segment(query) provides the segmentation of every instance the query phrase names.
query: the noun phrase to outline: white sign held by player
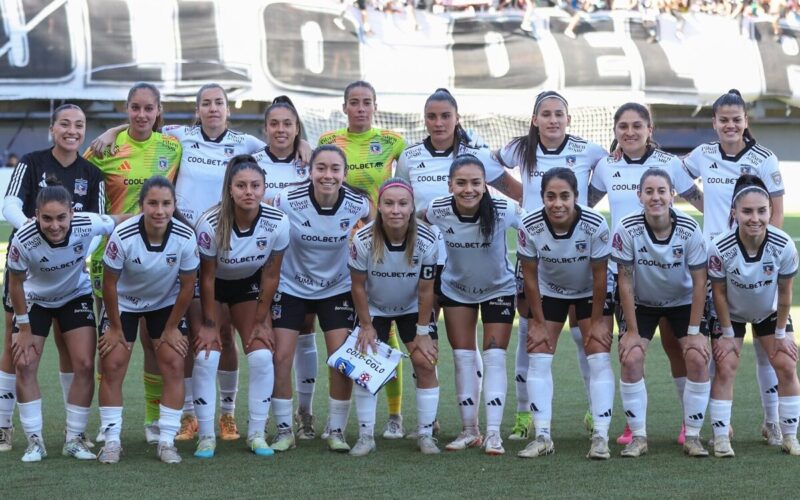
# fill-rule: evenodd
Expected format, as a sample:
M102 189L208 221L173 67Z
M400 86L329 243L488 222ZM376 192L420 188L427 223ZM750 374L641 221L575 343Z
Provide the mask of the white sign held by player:
M377 340L377 352L373 353L369 348L366 353L360 353L356 345L359 331L357 326L348 336L344 343L328 358L327 363L330 367L349 377L357 384L363 387L373 394L377 394L381 387L394 377L396 369L403 355L400 351L393 348Z

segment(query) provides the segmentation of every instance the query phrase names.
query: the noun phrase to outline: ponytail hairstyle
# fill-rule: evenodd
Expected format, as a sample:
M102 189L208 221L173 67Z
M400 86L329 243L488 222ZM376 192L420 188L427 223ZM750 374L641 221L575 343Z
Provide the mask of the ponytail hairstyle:
M741 95L740 91L736 89L730 89L728 92L722 95L715 100L712 106L712 116L716 117L716 115L720 107L725 106L729 106L740 107L744 113L746 119L747 113L747 105ZM746 142L756 141L749 129L749 127L746 127L743 132L743 137Z
M484 242L490 242L496 226L497 218L497 210L487 188L482 195L479 202L478 211L480 226L480 233L484 238ZM475 165L479 167L482 173L485 186L485 168L482 162L476 156L469 154L457 156L453 162L449 170L449 177L452 181L454 174L461 168L468 165Z
M521 172L526 174L532 178L537 166L537 154L539 143L539 128L535 126L532 118L529 130L527 135L513 138L508 146L512 148L514 157L519 159ZM539 110L541 103L548 99L552 98L557 99L563 103L568 112L568 105L567 101L562 95L555 91L550 90L539 93L536 97L532 116L536 116Z
M314 161L321 152L333 152L340 156L344 164L345 177L350 168L345 154L343 150L334 144L324 144L326 145L321 145L314 149L308 163L313 168ZM342 185L346 187L367 199L368 203L372 203L371 195L365 190L347 183L343 180ZM309 175L308 183L311 184L311 180Z
M269 116L272 111L279 108L286 109L294 116L296 122L297 130L293 143L293 151L297 152L301 141L304 129L298 113L293 103L289 97L285 95L281 95L273 99L272 103L266 108L264 115L264 127L266 128Z
M225 89L221 85L217 83L207 83L200 87L196 95L196 109L200 108L202 98L202 94L207 90L218 89L222 92L225 103L226 109L229 103L227 93ZM193 124L195 126L202 126L201 120L198 113ZM227 117L227 110L226 115ZM226 122L227 125L227 119Z
M149 191L154 188L165 188L170 191L173 201L174 209L172 218L176 219L191 228L193 228L193 226L177 208L177 201L175 188L172 182L164 176L159 175L155 175L145 180L139 193L138 202L141 211L143 207L145 199Z
M230 239L234 221L235 204L230 193L233 177L238 173L244 170L252 170L260 174L262 181L265 181L265 172L251 155L246 154L242 154L233 157L227 164L225 172L221 195L221 201L216 205L210 208L209 211L219 208L216 231L215 240L218 251L222 252L231 250Z
M163 111L160 92L156 86L150 83L142 82L138 82L131 87L128 93L126 103L127 108L136 92L140 90L147 90L151 92L155 98L159 111L152 128L152 132L158 132L163 126Z
M734 220L733 212L739 199L746 194L753 192L761 193L768 199L770 214L772 213L773 205L771 197L763 181L757 176L749 174L744 174L739 177L736 182L734 188L731 203L731 214L729 217L729 228L733 227Z
M456 114L457 120L455 125L453 143L452 147L454 157L459 155L462 147L469 144L469 136L463 128L460 123L458 112L458 105L456 100L447 88L437 88L427 99L425 103L425 109L432 102L447 102L453 107Z
M373 105L375 104L377 99L376 95L376 91L374 87L369 83L363 80L357 80L347 85L344 91L344 101L346 105L346 103L350 93L353 89L360 87L370 89L373 99Z
M42 188L37 195L35 204L37 210L41 209L45 204L52 202L57 202L65 206L71 211L72 209L72 197L69 191L64 187L59 179L53 174L48 174L45 178L46 187Z
M622 116L626 111L633 111L638 114L640 118L646 122L651 129L654 128L654 124L650 110L646 106L639 103L632 102L628 102L619 107L614 114L614 130ZM646 145L646 152L648 152L659 147L658 143L655 142L652 137L648 137ZM615 136L610 147L610 152L613 153L619 145Z
M69 109L73 109L81 112L85 118L85 114L82 109L77 105L68 103L58 106L52 113L50 122L50 126L53 126L58 119L58 117L61 112Z
M376 217L372 229L372 258L374 262L379 263L383 261L384 251L387 239L383 226L383 220L380 210L376 210ZM417 236L417 228L416 215L412 209L409 220L405 238L405 256L408 264L413 265L413 256L416 248ZM412 208L414 204L413 188L409 182L400 178L394 177L388 179L381 184L378 194L378 207L380 204L380 200L385 190L390 188L399 187L407 190L411 195Z
M543 175L541 183L541 197L544 199L547 187L552 180L557 179L565 181L569 186L574 195L575 203L577 203L578 193L578 182L575 174L571 169L564 167L557 167L547 170Z

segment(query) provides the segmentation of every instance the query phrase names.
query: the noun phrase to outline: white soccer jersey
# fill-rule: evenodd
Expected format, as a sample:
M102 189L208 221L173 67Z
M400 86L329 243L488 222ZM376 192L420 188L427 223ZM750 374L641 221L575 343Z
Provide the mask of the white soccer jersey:
M608 225L603 216L598 212L586 206L576 205L577 217L569 231L563 235L557 235L553 229L543 207L525 216L518 232L518 258L538 261L538 281L540 292L544 296L567 299L591 297L593 293L593 278L591 266L593 262L608 260L610 254Z
M262 203L256 220L248 231L242 232L234 223L230 236L230 251L219 252L216 242L216 234L219 218L219 208L214 208L203 215L197 225L197 239L201 257L205 259L216 259L216 278L227 280L238 280L251 276L264 265L270 255L283 252L289 244L289 218L281 211Z
M458 302L474 304L502 296L515 294L516 290L513 268L508 258L506 231L511 227L518 228L523 212L516 202L503 198L491 198L497 210L497 218L494 234L486 242L480 231L479 216L462 216L456 212L454 196L450 195L433 199L428 207L427 216L428 220L439 228L444 238L447 255L447 259L441 276L441 289L446 296Z
M310 182L304 185L285 189L275 197L274 206L287 214L291 223L290 242L282 264L279 291L305 299L322 299L349 292L351 284L348 268L348 241L350 233L358 222L369 215L369 201L364 196L345 186L340 188L338 202L331 208L321 208L313 195L313 186Z
M718 235L727 231L734 186L738 178L744 174L751 174L760 178L765 184L771 196L784 196L784 187L777 157L772 152L751 140L740 153L735 156L726 155L718 142L702 144L696 148L683 160L687 171L695 178L700 177L703 183L704 203L704 213L703 232L707 242L711 241Z
M756 256L749 257L743 247L736 228L721 234L713 240L708 249L708 274L711 281L726 281L727 297L731 320L737 322L761 322L777 311L778 279L793 277L797 273L798 263L798 255L793 241L784 231L768 225L767 235Z
M612 258L616 263L633 266L634 303L652 307L672 307L692 304L693 284L690 271L706 267L707 254L702 233L697 223L690 217L678 210L672 210L673 231L665 240L657 240L646 220L643 211L625 217L615 229L612 242Z
M490 183L501 177L505 172L504 168L493 157L488 147L474 147L461 144L458 148L458 154L454 156L454 149L451 147L443 151L437 151L433 146L429 137L421 142L406 148L397 160L395 175L409 181L413 188L417 211L426 208L434 197L445 196L449 193L448 181L450 168L456 156L467 154L475 156L482 162L486 170L486 182Z
M203 212L220 201L225 170L228 161L236 155L253 153L264 147L264 142L250 135L230 129L214 140L207 137L200 126L185 126L174 125L163 127L163 134L175 136L182 144L182 157L176 180L176 203L181 212L191 224L195 225Z
M269 151L267 146L253 155L260 167L264 170L266 179L264 199L269 200L274 199L280 191L294 184L299 184L309 179L309 168L301 163L294 152L289 157L282 159L278 158Z
M116 228L110 237L106 247L103 260L105 267L121 274L117 286L119 309L125 312L144 312L158 310L174 304L179 292L179 274L196 272L199 266L198 248L195 235L190 227L173 218L160 246L154 246L149 243L145 232L143 216L140 214L127 220Z
M90 213L75 213L65 240L59 244L51 244L41 232L37 221L33 220L26 223L16 232L9 247L7 263L9 270L28 273L23 286L27 301L49 308L56 308L80 296L90 294L92 290L85 266L85 262L91 241L95 236L111 234L114 228L114 220L109 216Z
M437 261L437 246L435 234L426 227L419 224L415 249L412 258L412 264L408 263L406 256L406 245L392 246L386 242L382 261L375 261L372 256L373 242L373 221L357 232L351 243L349 265L350 269L367 274L366 288L370 316L389 317L418 312L418 283L420 279L431 280L435 278L435 268Z
M526 211L531 212L542 207L541 183L543 175L550 169L560 167L568 168L575 173L578 183L578 204L587 205L589 183L591 174L598 162L608 156L608 152L598 145L574 136L567 135L559 147L553 150L545 149L539 142L536 154L536 169L530 173L520 171L521 180L523 187L523 207ZM512 168L522 165L522 160L515 152L515 148L509 144L500 150L500 159L504 166Z

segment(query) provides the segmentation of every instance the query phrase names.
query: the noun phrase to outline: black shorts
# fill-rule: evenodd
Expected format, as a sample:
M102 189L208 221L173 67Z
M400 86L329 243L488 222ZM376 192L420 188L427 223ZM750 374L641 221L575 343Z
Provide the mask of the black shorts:
M9 272L7 264L4 271L3 280L3 294L2 298L3 302L3 307L6 313L13 313L13 308L11 304L10 296L8 287L9 285Z
M246 278L235 280L231 280L215 279L214 292L216 301L224 304L233 305L244 302L257 300L260 293L261 274L262 270L260 267L254 274Z
M441 276L443 271L444 265L436 265L435 271L434 286L434 293L437 297L442 295L441 288Z
M514 318L516 313L515 298L513 294L494 298L478 303L464 303L453 300L443 294L439 294L439 303L443 308L454 307L466 307L476 309L480 308L482 323L494 323L513 324Z
M57 308L47 308L34 303L28 312L32 334L41 337L47 337L51 328L53 320L57 320L62 334L78 328L86 327L95 328L94 301L90 293L74 299ZM12 333L17 333L19 329L14 318Z
M133 342L136 340L139 327L139 322L140 318L144 318L148 333L149 338L154 339L160 339L168 319L174 306L169 306L158 310L145 312L120 312L120 319L124 336L127 342ZM104 307L103 309L103 315L99 329L99 337L103 335L108 326L108 320ZM178 325L178 329L184 336L188 335L189 331L187 322L185 318L181 318Z
M777 322L777 312L766 319L758 323L752 323L752 330L756 338L774 335ZM721 329L718 318L713 315L709 321L709 329L713 340L719 339L722 335ZM744 338L746 331L746 323L736 322L732 322L735 338ZM793 327L791 318L789 316L786 327L786 332L789 333L793 332Z
M296 331L300 331L305 321L305 316L310 313L316 314L320 327L324 332L344 328L351 329L355 323L355 313L351 296L349 292L322 299L304 299L285 293L279 292L274 295L272 306L272 320L273 328L282 328Z
M567 299L542 296L541 300L544 317L544 320L563 324L567 319L570 306L575 306L576 319L580 321L591 317L592 309L592 297L587 297L583 298ZM532 318L532 315L529 311L528 318Z
M376 316L372 318L373 326L377 332L378 339L385 343L388 343L392 321L395 322L401 341L405 344L413 341L416 336L416 328L417 322L419 315L415 312L399 316L387 317L382 317ZM430 337L436 341L438 338L438 329L435 322L431 321L429 327Z
M665 318L669 323L675 337L679 339L687 336L687 331L690 321L691 304L672 307L652 307L637 304L635 311L638 330L640 337L652 340L661 318ZM708 336L707 329L701 329L701 334ZM620 307L620 316L622 316L622 311Z

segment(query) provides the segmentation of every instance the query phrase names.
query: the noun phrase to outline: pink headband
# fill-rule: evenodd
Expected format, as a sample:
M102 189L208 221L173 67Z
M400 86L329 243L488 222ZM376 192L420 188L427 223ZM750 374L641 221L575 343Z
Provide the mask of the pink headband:
M390 188L398 187L402 188L406 190L410 193L413 199L413 190L407 185L403 183L399 182L393 182L387 184L380 188L378 195L379 199L385 191Z

